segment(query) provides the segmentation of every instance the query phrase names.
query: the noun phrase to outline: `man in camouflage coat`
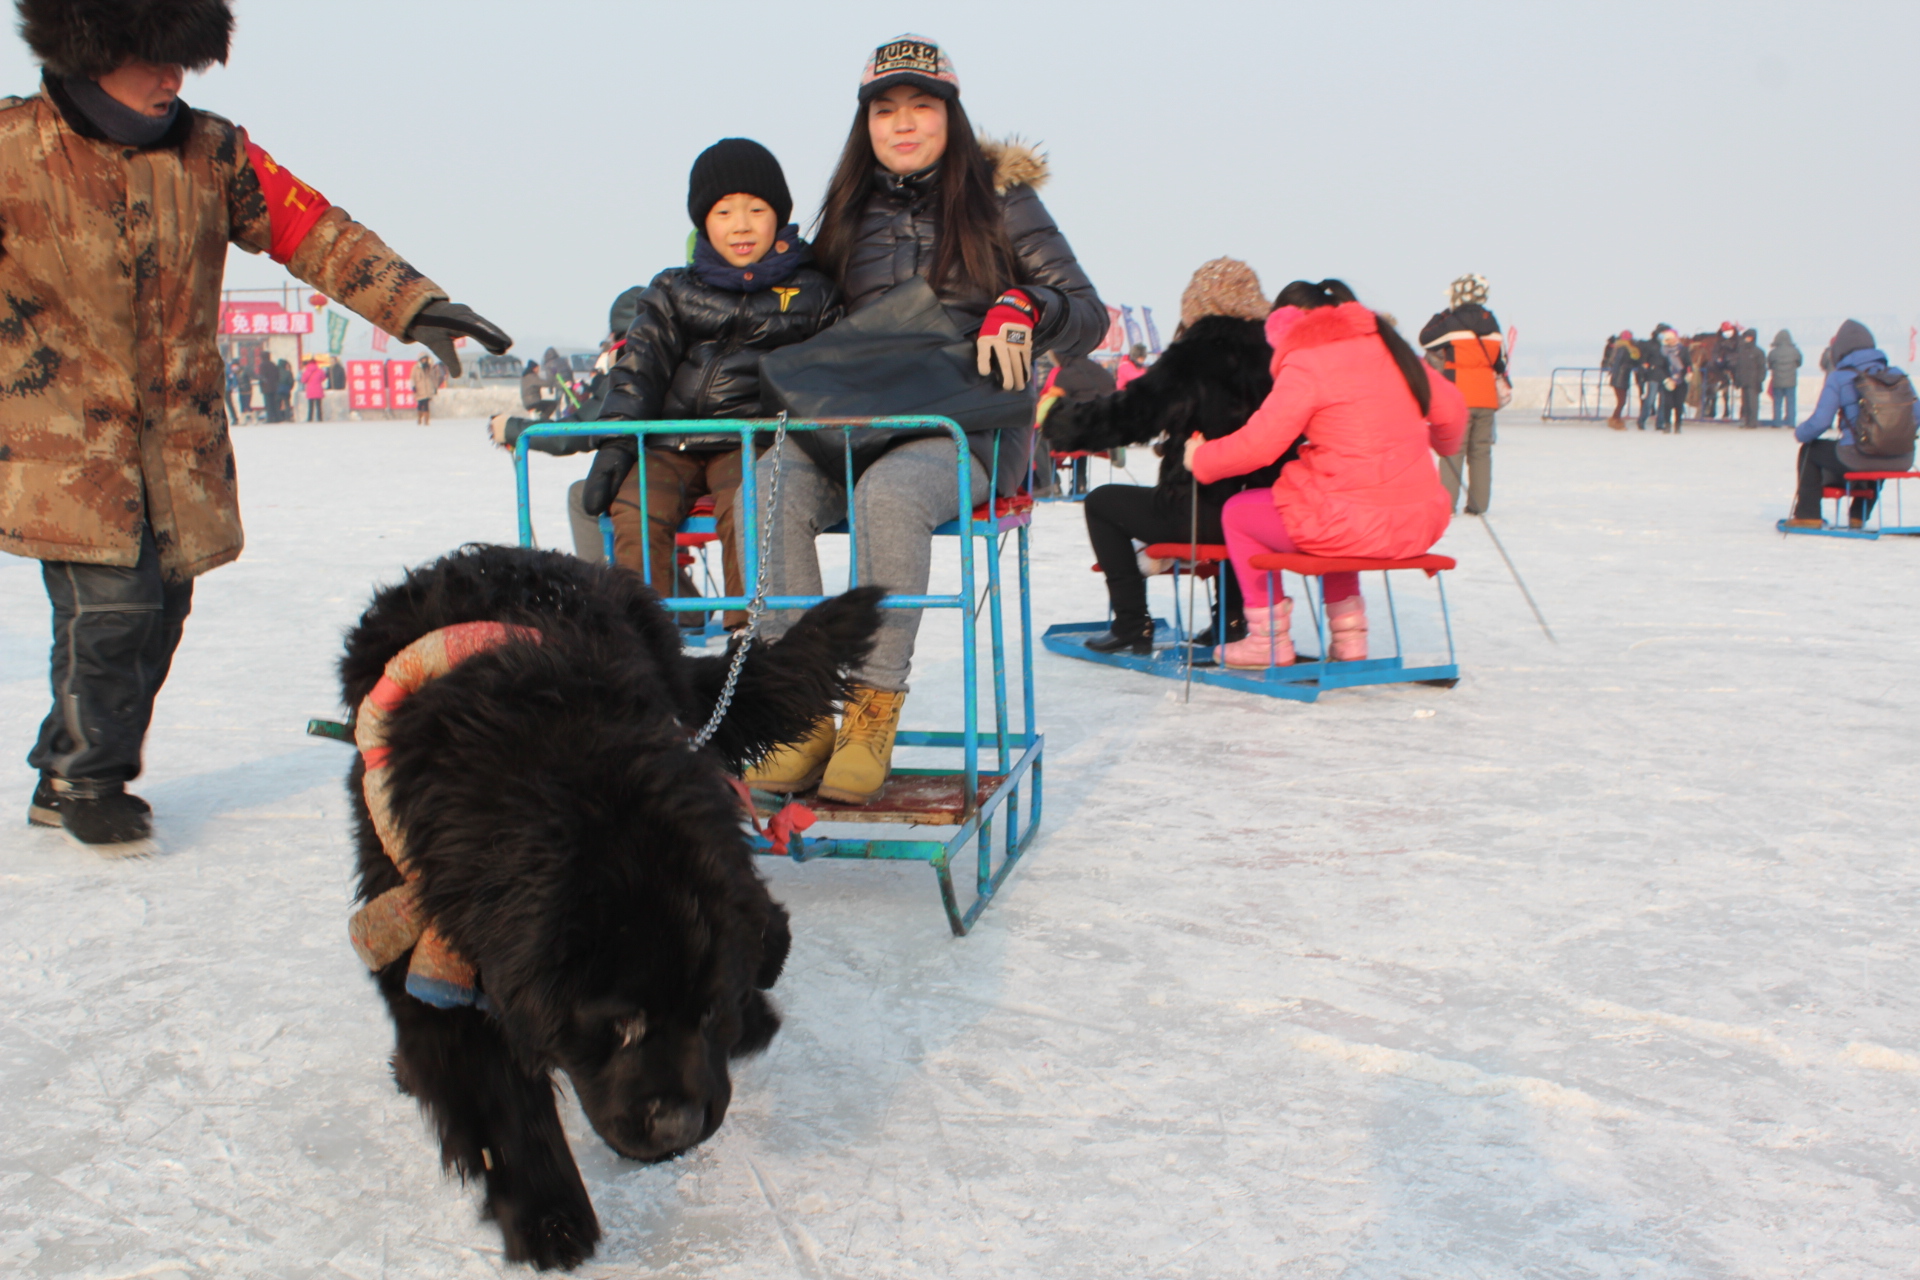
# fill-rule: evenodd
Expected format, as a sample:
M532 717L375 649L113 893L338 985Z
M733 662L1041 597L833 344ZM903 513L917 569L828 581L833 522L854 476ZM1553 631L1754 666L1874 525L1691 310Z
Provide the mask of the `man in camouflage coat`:
M17 0L22 34L45 70L40 94L0 100L0 550L40 560L53 611L52 706L28 759L41 773L29 817L106 852L138 846L151 832L148 806L124 788L140 772L143 737L190 607L193 577L237 558L243 545L217 328L227 243L268 254L294 275L387 331L428 345L455 371L454 335L470 335L497 353L511 340L423 276L374 235L285 169L231 122L178 101L184 70L226 61L232 18L224 0Z

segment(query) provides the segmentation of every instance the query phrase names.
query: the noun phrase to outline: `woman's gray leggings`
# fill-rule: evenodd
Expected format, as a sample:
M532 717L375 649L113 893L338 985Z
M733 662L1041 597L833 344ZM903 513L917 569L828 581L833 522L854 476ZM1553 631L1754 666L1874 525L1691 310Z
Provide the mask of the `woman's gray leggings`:
M950 436L909 441L895 446L861 475L854 486L857 569L859 583L882 586L896 594L925 594L929 584L933 529L957 517L955 446ZM822 595L822 579L814 541L820 530L838 523L846 514L846 491L841 476L825 474L789 437L783 444L779 504L769 546L767 571L770 595ZM873 653L854 679L877 689L905 693L921 609L882 609L882 624ZM771 500L774 454L770 449L758 462L758 509L763 519ZM984 466L969 453L973 501L977 505L991 493ZM783 633L800 616L794 611L768 613L765 631L771 639Z

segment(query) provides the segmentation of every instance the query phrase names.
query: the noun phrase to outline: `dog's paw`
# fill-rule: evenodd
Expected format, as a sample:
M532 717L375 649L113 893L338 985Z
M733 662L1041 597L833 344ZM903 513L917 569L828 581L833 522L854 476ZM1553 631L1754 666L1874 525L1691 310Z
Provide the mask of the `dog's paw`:
M836 651L855 650L862 654L870 647L881 620L879 601L887 594L884 588L869 585L856 587L810 608L790 631L788 635L812 633L825 639Z
M602 1234L591 1204L582 1194L576 1201L571 1198L500 1197L490 1201L489 1210L502 1232L507 1260L529 1264L539 1270L572 1270L592 1255Z

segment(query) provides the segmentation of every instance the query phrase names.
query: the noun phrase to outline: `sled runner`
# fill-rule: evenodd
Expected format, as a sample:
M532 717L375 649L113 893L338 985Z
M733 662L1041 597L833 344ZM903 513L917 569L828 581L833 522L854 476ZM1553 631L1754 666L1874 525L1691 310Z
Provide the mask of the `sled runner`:
M1903 473L1848 473L1844 486L1825 486L1822 490L1822 510L1823 522L1820 527L1793 527L1785 517L1776 522L1777 531L1787 535L1833 537L1876 541L1881 532L1908 532L1901 529L1884 530L1879 528L1849 528L1846 511L1851 500L1877 493L1879 485L1870 481L1869 477L1883 474L1898 475ZM1825 519L1825 505L1828 501L1835 505L1832 520ZM1920 534L1920 527L1911 531Z
M954 442L958 497L955 519L935 529L935 536L957 540L961 585L957 594L889 595L881 606L955 611L960 618L962 697L958 729L898 731L896 746L959 752L961 768L894 767L882 792L866 806L837 805L806 795L796 797L820 822L953 829L945 839L788 835L786 855L799 862L822 858L927 862L933 870L950 927L957 937L967 933L1030 845L1041 821L1043 736L1035 728L1029 532L1032 503L1025 494L974 505L968 440L956 422L939 416L785 421L786 432L868 427L950 434ZM714 434L714 420L534 425L523 431L514 449L520 543L533 546L527 463L529 441L543 436ZM749 589L761 580L762 521L756 478L769 459L756 459L746 472L737 503L743 582ZM1001 552L1008 535L1016 539L1021 707L1021 727L1014 726L1009 700L1009 661ZM753 598L718 595L661 600L670 612L748 610ZM984 603L991 661L991 725L982 727L978 629ZM763 442L782 425L777 419L731 420L724 427L739 434L745 458L756 435ZM952 868L972 847L974 871L971 898L963 909ZM820 596L766 596L765 609L797 611L821 602ZM647 529L647 448L639 448L640 526ZM853 432L842 432L847 491L854 489ZM754 794L763 817L780 809L784 799ZM976 541L986 554L986 591L980 594ZM846 520L822 533L852 533L853 503ZM857 585L857 563L849 554L849 586ZM754 837L762 853L776 852L768 838Z
M1330 558L1288 553L1270 553L1253 557L1252 564L1273 574L1290 572L1311 580L1305 593L1321 656L1256 671L1195 664L1190 677L1196 682L1311 703L1325 690L1391 683L1420 683L1450 688L1460 679L1442 573L1456 565L1450 557L1429 554L1398 560ZM1330 662L1325 610L1317 579L1330 572L1381 572L1394 646L1392 657ZM1047 629L1042 642L1050 652L1178 680L1187 679L1191 638L1180 617L1178 566L1188 560L1193 550L1188 544L1157 544L1146 548L1147 555L1175 561L1175 624L1155 620L1155 651L1149 656L1093 652L1084 642L1107 631L1108 622L1058 624ZM1435 582L1447 648L1447 662L1420 666L1408 666L1391 573L1419 569ZM1225 547L1202 545L1192 571L1228 572ZM1216 598L1214 617L1222 615Z

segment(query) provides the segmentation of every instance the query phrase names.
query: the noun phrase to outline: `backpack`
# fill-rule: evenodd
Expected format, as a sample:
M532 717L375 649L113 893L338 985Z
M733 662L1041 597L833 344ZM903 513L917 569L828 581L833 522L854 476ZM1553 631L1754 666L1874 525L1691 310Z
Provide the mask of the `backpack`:
M1857 371L1855 387L1858 397L1858 411L1853 427L1856 449L1863 454L1878 457L1900 457L1913 452L1916 439L1916 392L1907 374L1891 366L1879 365Z

